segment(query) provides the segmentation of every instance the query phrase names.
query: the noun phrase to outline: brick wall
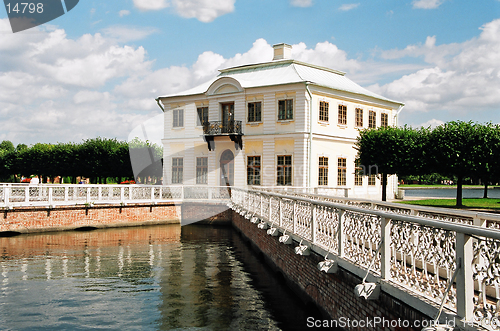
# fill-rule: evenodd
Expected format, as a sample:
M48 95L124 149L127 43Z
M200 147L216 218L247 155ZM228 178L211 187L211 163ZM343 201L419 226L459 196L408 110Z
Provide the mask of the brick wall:
M380 324L374 327L362 328L358 327L344 328L350 330L401 330L420 331L422 327L416 328L400 327L402 323L395 324L398 320L407 321L412 325L414 320L432 320L400 301L382 292L378 300L366 300L355 296L354 287L362 282L360 278L341 268L336 274L327 274L318 270L316 265L325 258L312 252L309 256L296 255L293 248L299 244L295 242L291 245L286 245L279 243L279 237L272 237L252 223L233 211L233 225L254 244L256 248L262 252L273 267L283 274L291 288L307 301L311 301L328 314L330 319L337 320L341 318L359 321L368 319L372 321L376 318L382 318L388 321L385 326ZM307 322L304 320L304 329L307 329Z
M0 216L0 232L5 232L9 231L25 233L67 230L75 229L85 227L94 227L99 228L112 227L133 226L149 224L180 223L181 206L169 203L155 205L143 204L129 205L125 206L107 205L89 207L83 206L59 206L51 209L44 207L20 207L9 210L7 209L2 210Z
M201 223L208 224L226 224L224 223L231 224L232 211L228 208L226 203L202 202L183 202L182 207L182 225L185 225L201 221Z

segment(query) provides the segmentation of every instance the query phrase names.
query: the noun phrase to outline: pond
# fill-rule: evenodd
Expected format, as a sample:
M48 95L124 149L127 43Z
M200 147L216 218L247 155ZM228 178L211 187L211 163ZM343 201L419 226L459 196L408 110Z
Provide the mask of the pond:
M0 328L8 330L82 330L95 329L118 330L132 329L137 330L304 330L308 316L319 316L317 310L307 311L303 303L268 266L262 263L231 227L162 225L158 226L100 230L89 232L63 232L0 238Z

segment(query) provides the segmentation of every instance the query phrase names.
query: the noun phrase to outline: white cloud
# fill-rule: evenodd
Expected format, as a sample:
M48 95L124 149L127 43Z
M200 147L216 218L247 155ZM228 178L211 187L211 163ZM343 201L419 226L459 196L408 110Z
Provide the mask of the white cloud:
M358 61L353 59L349 59L347 54L345 51L341 50L335 45L326 41L321 43L317 43L314 49L308 49L305 43L300 43L292 46L292 57L297 60L344 71L355 72L363 67Z
M40 27L16 34L12 39L12 33L1 33L8 28L8 19L0 19L0 44L3 59L0 63L0 130L3 137L17 143L76 141L86 138L100 136L125 138L129 130L139 120L144 119L151 114L150 110L145 112L127 98L118 98L103 87L111 81L123 79L149 71L151 64L146 58L146 52L142 47L118 46L115 39L98 34L92 35L88 34L76 39L68 38L63 29L48 29Z
M348 11L356 8L361 4L357 3L352 3L354 4L342 4L339 8L339 10L344 11Z
M124 17L125 16L130 15L130 11L128 10L120 10L118 14L119 14L120 17Z
M179 15L186 18L195 18L202 22L210 22L218 17L223 15L234 11L234 6L235 0L173 0L173 5Z
M116 25L112 26L106 28L102 30L104 35L110 38L115 39L119 42L124 43L131 41L142 40L150 35L158 32L157 28L145 27L137 27Z
M371 89L381 94L407 103L405 111L414 112L444 110L464 113L497 108L500 103L500 52L500 18L482 26L479 37L471 39L460 44L436 45L436 37L428 37L425 44L408 46L404 51L395 50L384 54L389 58L399 58L407 56L422 56L427 64L427 68L421 69L383 86L373 85Z
M109 100L111 95L107 92L101 92L85 90L83 90L76 93L73 98L73 102L76 104L88 103L92 103L99 102L105 100Z
M166 0L133 0L134 4L138 9L143 10L158 10L163 9L169 6L169 2Z
M195 18L202 22L210 22L220 16L234 11L234 6L235 0L133 0L136 7L141 10L159 10L170 7L179 15L186 18Z
M412 2L413 8L420 9L434 9L439 7L444 1L445 0L415 0Z
M298 7L308 7L312 6L312 0L290 0L290 4L293 6Z
M445 122L441 120L436 119L432 119L427 121L426 122L416 126L419 127L429 128L428 127L434 128L438 126L443 125Z

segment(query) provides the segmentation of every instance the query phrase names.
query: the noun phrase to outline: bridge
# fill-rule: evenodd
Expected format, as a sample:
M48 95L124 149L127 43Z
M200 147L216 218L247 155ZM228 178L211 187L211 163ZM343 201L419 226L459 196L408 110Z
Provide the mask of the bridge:
M269 192L233 189L230 207L260 229L266 229L267 235L279 236L279 241L285 244L291 244L293 240L299 244L295 246L295 254L306 255L315 252L325 258L316 267L326 273L336 273L341 267L363 279L355 289L357 296L376 301L381 291L391 295L444 324L433 329L446 329L446 324L460 326L464 329L484 329L495 330L499 328L500 293L500 217L493 214L420 207L371 201L302 194L287 195Z
M280 193L266 189L258 190L222 187L90 185L43 185L31 186L5 185L0 188L0 209L19 208L27 205L115 204L209 201L225 203L233 210L233 221L241 229L252 229L255 243L264 245L263 238L269 238L292 251L297 259L313 256L320 257L313 269L322 274L321 281L340 281L334 276L344 270L359 280L353 292L360 300L376 302L384 295L393 297L422 314L436 320L431 330L450 330L452 325L465 330L495 330L499 328L500 292L500 217L489 213L450 210L303 193ZM339 308L322 307L334 317Z

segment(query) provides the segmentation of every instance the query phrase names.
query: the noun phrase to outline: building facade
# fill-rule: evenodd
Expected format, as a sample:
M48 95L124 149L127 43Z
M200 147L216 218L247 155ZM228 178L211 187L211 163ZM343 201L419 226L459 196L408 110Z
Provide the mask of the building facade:
M347 78L343 72L297 61L291 58L291 46L284 44L274 45L274 58L270 62L246 65L220 70L220 74L208 83L183 93L160 97L156 100L164 110L164 121L165 135L162 141L164 149L163 185L196 185L249 187L253 186L268 187L307 188L317 193L346 194L351 197L380 198L380 179L375 175L376 166L356 165L357 152L354 147L359 130L365 128L396 125L398 115L404 104L370 92ZM388 199L397 188L397 177L391 176L388 181Z

